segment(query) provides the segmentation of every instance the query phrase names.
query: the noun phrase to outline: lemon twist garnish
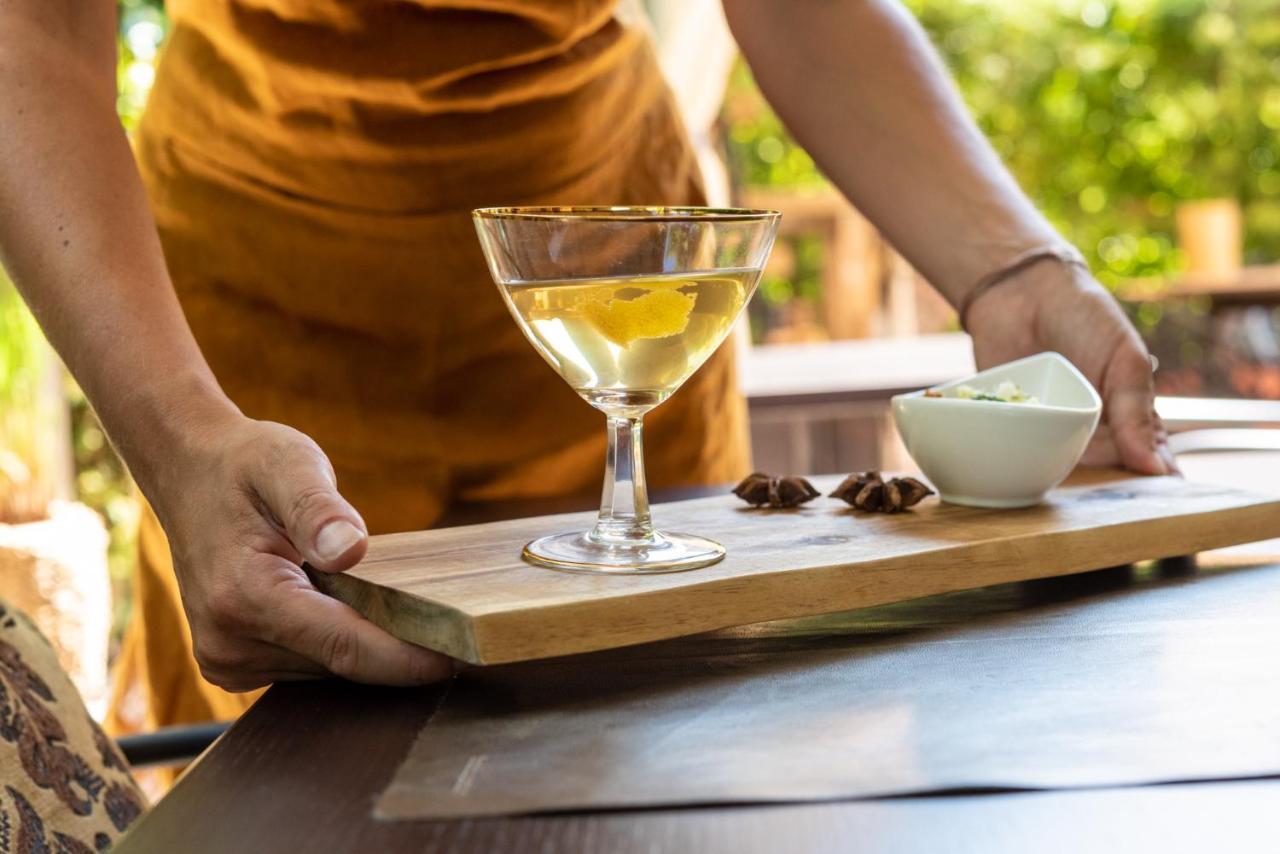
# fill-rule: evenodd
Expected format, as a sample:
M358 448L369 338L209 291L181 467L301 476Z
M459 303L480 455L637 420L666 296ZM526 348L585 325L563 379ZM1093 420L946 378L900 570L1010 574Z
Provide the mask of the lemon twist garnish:
M690 315L696 303L696 296L665 288L651 290L633 299L616 298L587 302L581 306L582 313L602 335L617 345L626 347L638 339L657 339L682 334L687 327Z

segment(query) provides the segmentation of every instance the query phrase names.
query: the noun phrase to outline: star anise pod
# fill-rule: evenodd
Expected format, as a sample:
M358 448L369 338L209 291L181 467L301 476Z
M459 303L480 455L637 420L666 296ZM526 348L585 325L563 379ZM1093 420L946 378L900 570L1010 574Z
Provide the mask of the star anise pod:
M806 478L798 476L787 476L775 477L758 471L745 478L732 492L747 502L758 507L767 505L772 508L786 508L799 506L821 495Z
M884 481L878 471L850 474L830 495L845 501L856 509L869 512L896 513L913 506L926 497L933 494L933 490L917 479L909 477L895 478Z

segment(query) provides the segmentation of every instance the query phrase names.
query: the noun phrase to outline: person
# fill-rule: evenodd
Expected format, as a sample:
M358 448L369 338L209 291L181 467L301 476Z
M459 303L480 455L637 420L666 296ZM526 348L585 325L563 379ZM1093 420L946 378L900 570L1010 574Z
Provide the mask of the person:
M117 711L151 701L145 726L234 715L247 701L234 695L276 681L334 674L363 682L408 685L446 678L454 669L445 657L397 640L314 588L299 565L336 573L361 559L370 533L425 528L456 500L489 501L584 493L598 482L603 435L596 418L522 340L487 275L468 214L476 206L526 204L697 204L703 200L695 163L636 8L618 0L385 0L186 0L171 3L172 29L132 152L115 114L114 5L110 0L11 0L0 7L0 239L4 263L93 405L153 511L143 520L136 616L123 655L132 688L118 696ZM1124 315L1022 193L969 118L919 25L893 0L788 3L724 0L729 23L768 100L834 183L963 314L980 366L1050 349L1066 354L1102 391L1106 415L1088 459L1157 474L1173 469L1155 413L1148 353ZM748 470L745 413L727 346L650 418L650 481L657 485L732 482Z

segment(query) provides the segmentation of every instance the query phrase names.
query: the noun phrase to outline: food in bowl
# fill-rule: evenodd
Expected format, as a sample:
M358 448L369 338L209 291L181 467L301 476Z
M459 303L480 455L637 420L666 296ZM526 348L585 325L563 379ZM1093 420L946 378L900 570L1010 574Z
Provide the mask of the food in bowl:
M930 389L893 397L892 408L895 423L909 453L945 502L978 507L1015 508L1042 502L1049 491L1067 477L1083 453L1100 419L1102 403L1094 387L1067 359L1056 353L1041 353ZM1018 401L964 398L958 392L963 386L991 396L1026 398Z
M985 391L966 384L955 387L952 398L965 400L988 401L1011 403L1027 403L1036 404L1040 402L1035 396L1028 394L1012 381L1006 380L998 385L994 391ZM943 392L935 389L925 390L925 397L947 397Z

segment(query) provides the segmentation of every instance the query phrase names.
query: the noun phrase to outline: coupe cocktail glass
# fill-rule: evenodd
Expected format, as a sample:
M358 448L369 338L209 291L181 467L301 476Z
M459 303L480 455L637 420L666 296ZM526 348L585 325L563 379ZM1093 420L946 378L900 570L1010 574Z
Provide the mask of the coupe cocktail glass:
M535 348L572 388L607 417L608 445L603 495L598 521L590 531L552 534L527 544L523 556L533 563L563 570L620 574L670 572L705 566L724 557L724 547L708 538L655 530L650 517L643 466L642 416L672 395L726 337L754 290L774 239L780 214L762 210L648 207L513 207L475 210L474 219L489 268L513 317Z

